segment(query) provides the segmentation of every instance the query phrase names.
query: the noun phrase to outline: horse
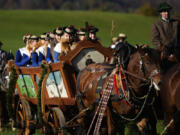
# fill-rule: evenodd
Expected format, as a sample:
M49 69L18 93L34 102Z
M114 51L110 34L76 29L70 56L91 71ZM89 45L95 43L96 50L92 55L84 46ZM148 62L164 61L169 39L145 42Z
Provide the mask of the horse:
M173 66L166 72L162 75L162 79L160 87L160 93L161 101L163 109L165 115L164 116L164 121L168 128L168 133L172 135L177 135L179 134L178 129L180 126L180 90L180 64L178 63Z
M159 57L158 53L152 49L148 48L137 47L136 51L130 56L128 67L126 72L121 68L120 64L117 64L117 67L105 64L90 64L83 70L78 74L77 81L77 87L78 91L77 93L78 97L78 101L80 110L83 108L87 108L95 105L100 100L101 94L107 85L109 79L116 77L114 76L122 77L122 72L126 77L128 79L124 80L116 81L119 87L115 89L115 84L113 80L114 87L111 92L111 96L107 106L105 116L106 114L106 126L103 126L108 129L101 129L101 133L110 135L115 133L112 119L113 113L121 117L121 119L125 119L125 121L141 119L142 114L145 114L144 117L149 117L145 110L149 109L146 104L153 104L153 101L149 97L154 91L153 85L160 83L156 76L159 76L159 71L158 73L159 68L157 65L158 61L157 57ZM83 122L84 118L78 121L86 126L89 125L89 121ZM126 92L122 91L124 84L127 84L129 90ZM150 125L152 125L154 129L153 134L156 135L156 129L153 125L154 123ZM134 114L134 118L128 118ZM120 134L123 134L122 130L120 130ZM84 114L87 118L89 115ZM131 98L127 96L131 94ZM156 82L152 81L155 80Z

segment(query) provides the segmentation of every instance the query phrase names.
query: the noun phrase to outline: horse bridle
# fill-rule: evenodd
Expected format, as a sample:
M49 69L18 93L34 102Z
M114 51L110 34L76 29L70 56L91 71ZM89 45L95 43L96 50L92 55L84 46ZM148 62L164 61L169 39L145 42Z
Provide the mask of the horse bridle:
M159 70L157 69L155 69L151 72L150 73L149 78L148 76L149 79L144 78L140 77L136 74L135 74L123 69L123 72L127 74L136 78L145 82L148 82L149 84L149 88L146 95L144 96L143 97L144 101L141 107L140 106L140 110L134 118L129 118L122 115L120 115L121 118L126 120L129 121L133 121L137 119L141 114L144 109L144 108L148 101L147 101L150 94L153 86L154 86L154 82L152 78L152 77L157 75L158 73L159 75ZM145 65L144 65L142 57L141 56L141 61L140 65L141 63L140 69L143 69L141 70L145 75L145 69L146 71ZM152 104L154 102L153 98L150 104ZM134 97L138 99L142 97Z
M143 73L145 77L146 72L148 72L149 76L148 74L148 79L147 79L143 77L141 77L138 75L123 69L122 69L124 73L125 73L138 79L143 81L145 83L142 85L141 86L149 84L149 85L152 89L152 84L154 86L156 90L160 90L159 89L158 85L154 82L152 78L160 73L158 69L157 68L152 71L149 73L148 70L147 70L145 65L144 62L143 57L145 56L140 56L140 63L139 61L140 67L140 69ZM144 95L143 97L145 97ZM139 98L141 98L140 96ZM120 64L119 65L120 67Z
M160 70L157 68L155 69L149 73L149 77L148 77L153 83L154 88L158 91L160 90L159 85L158 87L158 83L157 85L153 80L153 77L159 74L160 74ZM146 67L143 61L143 57L145 56L140 56L141 58L143 70L142 71L144 74L145 76L145 72L148 71L145 67Z
M149 75L150 76L148 77L151 81L152 77L153 77L159 74L160 73L160 69L159 71L158 68L155 69L149 73L144 63L143 57L146 57L144 56L140 56L140 68L141 70L144 74L145 77L146 71L147 71ZM146 54L145 53L145 55L146 55ZM147 79L146 78L146 80L147 80Z

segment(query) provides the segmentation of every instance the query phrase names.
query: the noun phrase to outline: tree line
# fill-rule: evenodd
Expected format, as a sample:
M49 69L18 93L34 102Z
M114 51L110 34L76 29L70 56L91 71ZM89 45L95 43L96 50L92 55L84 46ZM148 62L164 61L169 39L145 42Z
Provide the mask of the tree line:
M44 9L63 10L96 10L107 11L126 12L133 12L145 5L150 5L151 8L156 8L160 2L165 1L163 0L0 0L0 9ZM165 0L168 2L174 7L176 11L180 11L180 4L179 0Z

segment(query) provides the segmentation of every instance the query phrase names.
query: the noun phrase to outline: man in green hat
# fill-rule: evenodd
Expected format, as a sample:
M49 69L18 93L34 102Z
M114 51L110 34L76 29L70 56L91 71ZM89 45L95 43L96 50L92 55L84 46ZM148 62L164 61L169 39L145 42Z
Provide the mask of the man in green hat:
M155 48L161 51L161 57L162 59L167 58L169 59L174 58L178 59L180 61L180 41L180 24L178 20L172 19L170 15L172 8L168 3L164 2L159 5L158 11L161 17L157 22L152 25L151 37L151 41Z

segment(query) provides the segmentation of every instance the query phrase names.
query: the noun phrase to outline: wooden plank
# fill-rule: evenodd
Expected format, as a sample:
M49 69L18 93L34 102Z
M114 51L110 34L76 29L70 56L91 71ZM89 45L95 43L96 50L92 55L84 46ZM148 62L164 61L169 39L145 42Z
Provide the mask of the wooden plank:
M70 106L75 104L75 98L48 98L50 99L45 99L45 105L55 105L60 106L67 105L68 106L69 105ZM25 97L27 100L36 105L37 105L37 98L31 98Z

